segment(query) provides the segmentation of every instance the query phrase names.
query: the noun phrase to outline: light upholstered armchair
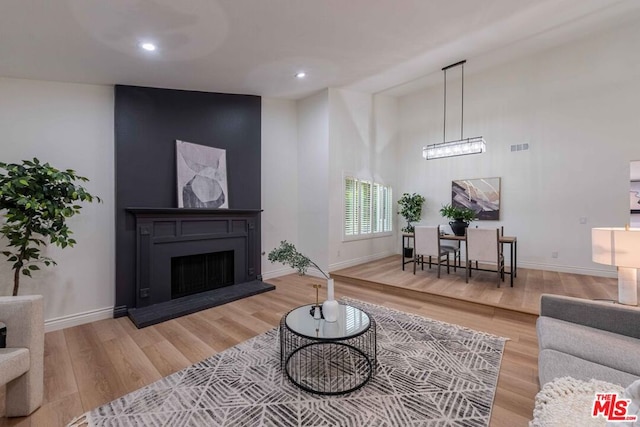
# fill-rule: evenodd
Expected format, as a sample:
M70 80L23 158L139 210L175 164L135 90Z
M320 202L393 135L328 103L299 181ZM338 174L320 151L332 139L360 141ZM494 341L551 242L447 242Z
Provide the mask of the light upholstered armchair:
M27 416L41 406L43 397L44 330L43 298L40 294L31 296L0 297L0 320L7 325L7 348L0 348L0 385L6 384L6 399L5 412L7 417Z

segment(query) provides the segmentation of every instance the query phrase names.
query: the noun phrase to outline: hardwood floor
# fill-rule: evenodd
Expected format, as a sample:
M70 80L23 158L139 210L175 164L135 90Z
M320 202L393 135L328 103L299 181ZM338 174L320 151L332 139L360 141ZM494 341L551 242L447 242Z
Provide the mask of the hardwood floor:
M617 279L521 268L518 269L512 289L509 284L509 277L505 275L505 282L501 282L500 289L496 285L496 273L474 270L469 283L465 283L465 269L460 269L447 275L445 269L441 270L441 278L437 279L435 267L429 270L427 264L422 271L419 266L414 276L412 264L406 264L404 272L401 268L401 259L398 255L371 262L331 272L332 277L343 282L375 286L379 289L402 289L442 296L537 315L539 311L539 298L542 293L557 294L592 299L617 300Z
M45 386L43 406L29 417L9 419L0 417L0 426L64 426L76 416L277 326L282 315L292 308L315 300L315 291L310 284L322 282L310 276L291 275L268 281L276 286L276 290L138 330L127 318L109 319L45 334ZM537 342L535 327L537 301L541 292L562 293L590 298L608 298L616 296L615 281L585 276L520 269L513 289L506 285L497 290L493 277L477 274L467 286L464 281L464 273L445 275L438 282L432 269L412 275L412 269L401 272L399 256L336 272L336 295L351 297L510 338L505 348L492 415L491 426L526 426L533 410L534 397L538 390L537 375ZM0 388L0 415L4 415L4 388ZM396 282L400 287L390 286Z

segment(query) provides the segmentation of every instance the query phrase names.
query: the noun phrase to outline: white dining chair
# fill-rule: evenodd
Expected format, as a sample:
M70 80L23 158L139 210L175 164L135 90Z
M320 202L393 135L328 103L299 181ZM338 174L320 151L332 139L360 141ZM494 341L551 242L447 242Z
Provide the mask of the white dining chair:
M468 283L471 272L472 263L476 262L477 269L478 263L496 265L497 281L498 288L500 286L500 280L504 281L505 267L504 259L499 241L501 229L497 228L493 229L485 228L468 228L466 235L466 282Z
M416 272L416 264L421 263L421 269L424 270L424 257L427 255L430 268L434 258L437 265L437 277L440 278L440 270L443 261L446 261L447 271L449 275L449 251L441 248L440 241L440 230L439 226L416 226L414 230L414 275Z

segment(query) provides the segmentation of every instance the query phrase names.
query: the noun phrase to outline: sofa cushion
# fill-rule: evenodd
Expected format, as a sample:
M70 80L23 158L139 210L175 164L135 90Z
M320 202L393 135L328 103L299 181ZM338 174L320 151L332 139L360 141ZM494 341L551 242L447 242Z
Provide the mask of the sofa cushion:
M25 348L0 348L0 385L3 385L13 380L28 371L30 363L30 359L29 350Z
M586 381L593 379L609 382L623 386L627 386L640 377L599 364L587 361L583 359L564 353L549 349L540 351L538 358L539 368L539 380L541 386L558 378L567 376Z
M627 336L640 339L640 309L637 307L601 301L596 301L557 295L542 294L541 299L540 316L549 317Z
M537 325L539 344L541 350L550 349L569 354L594 363L599 364L640 377L640 363L638 357L640 349L640 340L638 339L564 321L542 316L538 318Z

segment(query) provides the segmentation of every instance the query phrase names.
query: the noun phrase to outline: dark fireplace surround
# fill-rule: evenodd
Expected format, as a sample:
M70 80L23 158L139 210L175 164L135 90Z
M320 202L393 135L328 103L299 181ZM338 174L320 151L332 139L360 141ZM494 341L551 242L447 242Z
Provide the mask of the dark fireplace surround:
M136 275L135 308L130 308L128 314L138 327L142 327L273 289L275 287L263 283L258 275L260 258L259 241L260 231L259 210L164 208L127 208L127 212L135 216L136 248ZM233 284L212 290L172 299L172 258L223 252L231 253L233 261Z
M128 316L140 327L227 302L256 292L257 285L268 286L260 281L261 267L260 209L261 203L261 98L257 96L116 85L114 91L116 246L115 317ZM230 209L178 209L176 159L176 139L225 150L229 203ZM171 258L185 255L214 253L219 250L232 251L233 271L224 274L233 277L233 285L199 293L167 301L170 297Z

